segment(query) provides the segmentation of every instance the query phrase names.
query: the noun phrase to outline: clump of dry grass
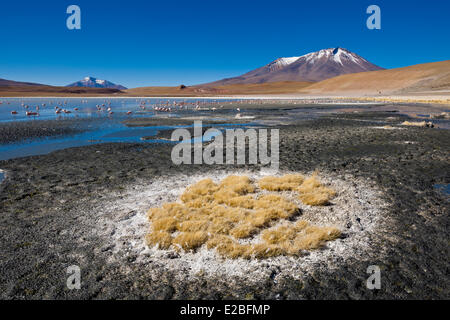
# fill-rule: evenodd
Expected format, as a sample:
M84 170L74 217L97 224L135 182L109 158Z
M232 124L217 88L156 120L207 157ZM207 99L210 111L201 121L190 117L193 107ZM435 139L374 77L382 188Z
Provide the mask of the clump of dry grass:
M202 231L198 231L196 232L182 232L176 236L173 240L173 244L177 245L185 250L190 250L194 249L194 250L204 244L208 238L208 234L206 232Z
M150 245L158 245L160 249L167 249L171 246L172 242L172 237L170 233L163 231L154 231L146 235L146 242Z
M293 190L304 182L304 178L301 174L289 174L282 177L276 177L270 176L262 178L257 182L260 188L270 191L289 191Z
M247 176L229 176L218 183L206 178L188 187L180 197L181 203L165 203L159 208L153 208L149 210L148 217L151 222L152 230L146 237L147 244L154 246L158 245L160 249L167 249L171 247L188 251L197 249L204 244L210 249L215 248L219 254L231 258L264 258L281 255L297 255L303 250L310 250L320 247L327 241L335 239L340 235L339 230L334 228L313 226L304 221L300 221L296 223L286 222L300 210L295 204L278 194L269 193L257 196L255 186ZM268 177L261 179L258 183L261 188L272 191L297 191L304 203L315 205L324 204L334 195L334 191L321 185L315 174L311 177L306 179L300 175L287 175L283 177ZM263 242L242 244L238 240L249 238L261 232L261 238ZM287 225L274 228L269 227L276 222L285 220Z
M336 195L335 191L322 185L317 177L317 172L314 172L312 176L306 179L302 176L297 174L293 175L286 175L282 177L264 177L258 181L260 188L270 191L296 191L299 193L299 197L302 202L308 205L319 206L328 204L331 199Z
M267 243L275 246L283 250L288 254L293 255L297 255L303 250L311 250L322 246L327 241L333 240L339 237L341 233L338 229L331 227L324 227L312 226L307 221L301 220L296 223L297 224L286 226L281 226L263 231L261 238Z
M331 199L337 194L333 189L323 186L320 182L317 177L317 171L311 177L307 178L297 190L300 194L299 197L301 201L305 204L315 206L319 206L328 204Z

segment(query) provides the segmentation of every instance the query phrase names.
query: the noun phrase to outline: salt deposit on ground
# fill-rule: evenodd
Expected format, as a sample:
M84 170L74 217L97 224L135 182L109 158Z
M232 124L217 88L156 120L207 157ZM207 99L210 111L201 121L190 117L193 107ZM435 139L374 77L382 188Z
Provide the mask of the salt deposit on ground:
M304 273L312 271L317 264L327 264L329 269L337 267L339 263L350 257L363 257L377 248L372 248L368 240L379 226L387 206L381 198L381 192L369 187L365 181L355 179L349 176L339 177L323 173L319 175L320 181L338 191L330 206L314 207L297 202L302 212L299 218L318 225L339 227L345 236L327 243L325 247L300 257L277 257L259 260L231 259L222 258L214 250L209 250L204 246L195 252L177 252L173 250L161 250L147 247L144 238L150 227L146 214L149 208L161 206L165 202L177 201L186 187L205 178L211 178L217 182L230 174L247 175L252 179L258 179L267 175L275 175L273 171L264 168L261 172L231 171L213 171L195 175L176 175L151 181L142 181L137 184L126 187L124 192L108 195L91 209L96 221L95 233L109 239L114 253L110 258L111 262L117 261L130 254L137 255L136 263L140 263L144 269L149 261L158 262L171 270L178 271L188 278L200 274L220 275L224 277L242 277L254 281L269 276L272 269L276 268L280 270L276 277L288 274L295 278L301 277ZM292 172L277 172L277 176ZM307 175L312 173L301 173Z

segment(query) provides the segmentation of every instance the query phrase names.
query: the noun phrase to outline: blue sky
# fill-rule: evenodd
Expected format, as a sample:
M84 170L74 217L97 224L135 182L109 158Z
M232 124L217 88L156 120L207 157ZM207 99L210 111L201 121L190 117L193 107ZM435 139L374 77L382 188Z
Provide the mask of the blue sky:
M340 46L348 49L385 68L392 68L450 59L450 0L392 0L288 1L210 0L168 1L136 0L118 1L114 0L26 1L16 0L0 2L0 78L58 85L65 85L89 75L131 87L155 85L191 85L238 75L268 63L279 57L301 55L321 49ZM367 30L366 25L366 9L371 3L381 7L382 30ZM67 30L66 25L66 9L71 3L81 7L81 30Z

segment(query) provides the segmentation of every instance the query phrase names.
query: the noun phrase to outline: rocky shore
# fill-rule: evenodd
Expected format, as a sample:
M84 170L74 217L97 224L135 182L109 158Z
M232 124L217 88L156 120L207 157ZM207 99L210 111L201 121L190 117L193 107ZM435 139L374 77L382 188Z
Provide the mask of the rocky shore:
M347 220L348 236L336 245L296 260L273 260L236 264L224 260L210 261L213 266L246 266L255 274L239 275L225 269L211 270L195 263L216 258L167 251L158 253L144 249L137 229L146 231L145 211L151 203L173 198L195 177L231 173L235 170L257 175L261 172L260 166L173 165L170 157L172 145L163 143L113 143L66 149L39 156L0 161L0 168L6 172L6 178L0 185L0 298L8 299L279 299L450 299L450 255L448 243L450 237L449 196L435 189L433 185L450 183L450 130L399 126L409 117L390 112L359 112L340 114L328 114L316 119L280 125L280 171L307 173L317 169L332 183L348 188L329 210L348 210ZM67 268L71 265L79 265L83 284L80 290L70 290L66 288ZM366 287L367 267L375 264L381 268L381 290L370 290ZM12 131L2 126L0 130L1 142L5 143ZM39 128L24 135L39 135ZM62 127L54 130L55 134L65 133Z

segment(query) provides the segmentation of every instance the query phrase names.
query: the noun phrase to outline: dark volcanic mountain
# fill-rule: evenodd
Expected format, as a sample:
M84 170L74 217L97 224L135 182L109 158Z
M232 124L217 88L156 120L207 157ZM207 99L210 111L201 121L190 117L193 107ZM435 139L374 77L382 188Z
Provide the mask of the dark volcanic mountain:
M123 90L127 89L126 87L119 85L117 85L111 82L106 80L102 80L91 77L85 77L84 79L76 82L66 86L69 87L80 87L101 88L107 88Z
M229 78L206 84L216 86L221 85L259 83L286 81L319 81L345 74L379 70L384 69L373 64L356 54L342 48L329 48L297 57L280 58L264 66L237 77Z

